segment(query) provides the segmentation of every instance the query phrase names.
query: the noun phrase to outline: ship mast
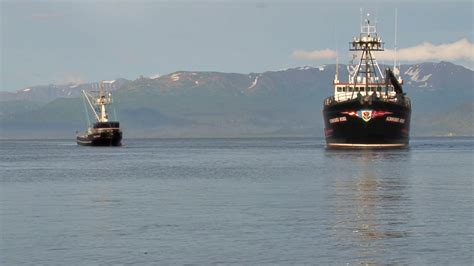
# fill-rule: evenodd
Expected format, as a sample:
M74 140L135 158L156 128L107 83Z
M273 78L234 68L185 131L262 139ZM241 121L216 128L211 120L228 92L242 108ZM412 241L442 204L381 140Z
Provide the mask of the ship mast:
M100 109L100 113L99 122L108 122L108 117L105 106L111 102L111 98L110 97L106 97L104 86L104 85L101 81L99 89L99 96L96 100L96 102Z
M104 84L108 82L103 81L99 85L99 89L98 93L96 90L97 96L91 95L91 94L84 91L85 90L82 91L98 122L108 122L108 114L105 106L112 103L112 97L110 92L108 93L106 92Z
M376 26L370 25L370 20L367 18L365 21L365 25L361 25L361 32L359 37L354 37L353 41L349 43L350 45L350 51L361 51L360 61L353 76L349 79L353 82L355 88L357 83L365 83L366 91L370 83L378 83L379 79L377 73L377 69L382 81L384 78L383 74L377 62L372 53L374 51L384 51L384 43L381 38L377 36ZM370 15L368 13L367 17Z

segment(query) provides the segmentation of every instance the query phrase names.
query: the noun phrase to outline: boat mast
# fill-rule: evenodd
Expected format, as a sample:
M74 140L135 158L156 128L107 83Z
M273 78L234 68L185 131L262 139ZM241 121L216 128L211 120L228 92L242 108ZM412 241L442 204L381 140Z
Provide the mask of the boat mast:
M383 74L377 62L373 56L372 51L384 51L384 43L381 39L377 34L376 30L376 26L370 26L370 19L365 20L366 25L361 25L361 32L359 38L355 37L350 44L350 51L360 51L362 52L358 66L354 74L351 78L354 82L354 88L358 82L357 78L361 74L365 74L363 81L367 90L369 83L378 83L377 70L378 70L380 76L383 80L384 78Z
M99 89L99 98L96 99L98 105L100 109L100 115L99 122L108 122L108 116L106 111L105 106L109 103L108 98L106 98L104 87L104 85L101 81Z
M395 54L393 72L397 78L397 80L401 85L403 82L403 78L402 80L400 73L401 75L400 63L398 60L398 48L397 44L398 30L398 8L396 8L395 11L395 28L394 47L394 52ZM397 65L398 62L398 67Z
M394 45L394 54L395 52L394 61L394 68L393 66L394 72L397 66L397 26L398 10L396 7L395 12L395 28Z
M110 91L108 94L105 90L105 88L104 83L108 83L106 82L101 82L99 85L99 91L95 92L97 96L94 96L88 93L83 90L82 92L93 112L98 122L108 122L108 114L105 106L112 103L112 97Z

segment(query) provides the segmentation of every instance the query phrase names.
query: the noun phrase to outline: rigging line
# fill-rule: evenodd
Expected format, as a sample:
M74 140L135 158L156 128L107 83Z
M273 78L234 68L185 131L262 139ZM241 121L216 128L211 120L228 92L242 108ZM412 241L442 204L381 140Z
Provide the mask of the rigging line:
M337 26L338 25L334 24L334 35L336 50L336 79L339 80L339 54L338 45L337 30Z
M91 108L92 109L97 120L98 121L100 121L99 117L96 111L89 98L85 91L86 90L82 90L82 92L88 103Z
M88 127L91 123L90 124L89 114L85 98L84 99L84 94L82 98L81 96L83 102L84 110L85 108L85 113L87 124Z
M360 72L360 70L362 66L362 62L366 52L367 51L363 50L361 56L361 58L358 65L357 70L354 76L354 82L353 89L352 93L351 98L353 98L356 86L358 84L357 82L357 78L359 74L359 73L363 73L364 72Z
M394 46L395 57L394 60L394 70L397 66L397 32L398 28L397 24L398 18L398 8L395 8L395 29Z

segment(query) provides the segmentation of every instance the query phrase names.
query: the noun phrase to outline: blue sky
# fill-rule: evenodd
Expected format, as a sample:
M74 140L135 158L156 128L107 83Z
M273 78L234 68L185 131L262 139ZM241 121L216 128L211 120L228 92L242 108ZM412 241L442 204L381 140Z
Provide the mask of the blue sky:
M84 82L119 78L135 79L140 75L149 76L183 70L232 72L244 73L260 72L304 65L317 65L335 62L334 56L326 51L339 51L342 64L349 62L348 43L359 32L360 8L364 8L364 14L370 13L370 18L377 20L378 31L386 43L386 48L392 49L394 44L395 7L398 11L398 48L402 55L402 63L445 60L473 68L473 16L474 10L472 1L393 1L389 0L367 1L334 0L330 1L223 1L17 1L2 0L1 5L1 90L13 91L29 86L55 83Z

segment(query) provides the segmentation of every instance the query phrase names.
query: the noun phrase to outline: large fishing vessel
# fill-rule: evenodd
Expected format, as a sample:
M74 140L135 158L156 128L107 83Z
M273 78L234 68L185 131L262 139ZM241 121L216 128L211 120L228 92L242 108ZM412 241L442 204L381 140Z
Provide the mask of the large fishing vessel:
M394 66L393 70L389 68L382 72L372 52L384 52L384 43L377 33L375 26L370 25L370 21L366 18L365 25L361 25L361 33L351 41L349 51L355 51L360 58L358 65L351 66L348 81L344 82L339 81L338 66L334 81L334 95L325 99L323 111L325 126L325 132L327 148L370 148L404 148L408 146L410 125L411 109L410 99L404 93L402 87L403 81L399 75L399 67Z
M96 121L89 127L87 131L82 134L77 135L76 140L78 145L91 146L121 146L122 132L118 121L109 121L109 116L105 107L113 102L111 93L105 90L104 82L101 82L99 86L99 91L92 91L90 92L82 91L84 98L91 109Z

